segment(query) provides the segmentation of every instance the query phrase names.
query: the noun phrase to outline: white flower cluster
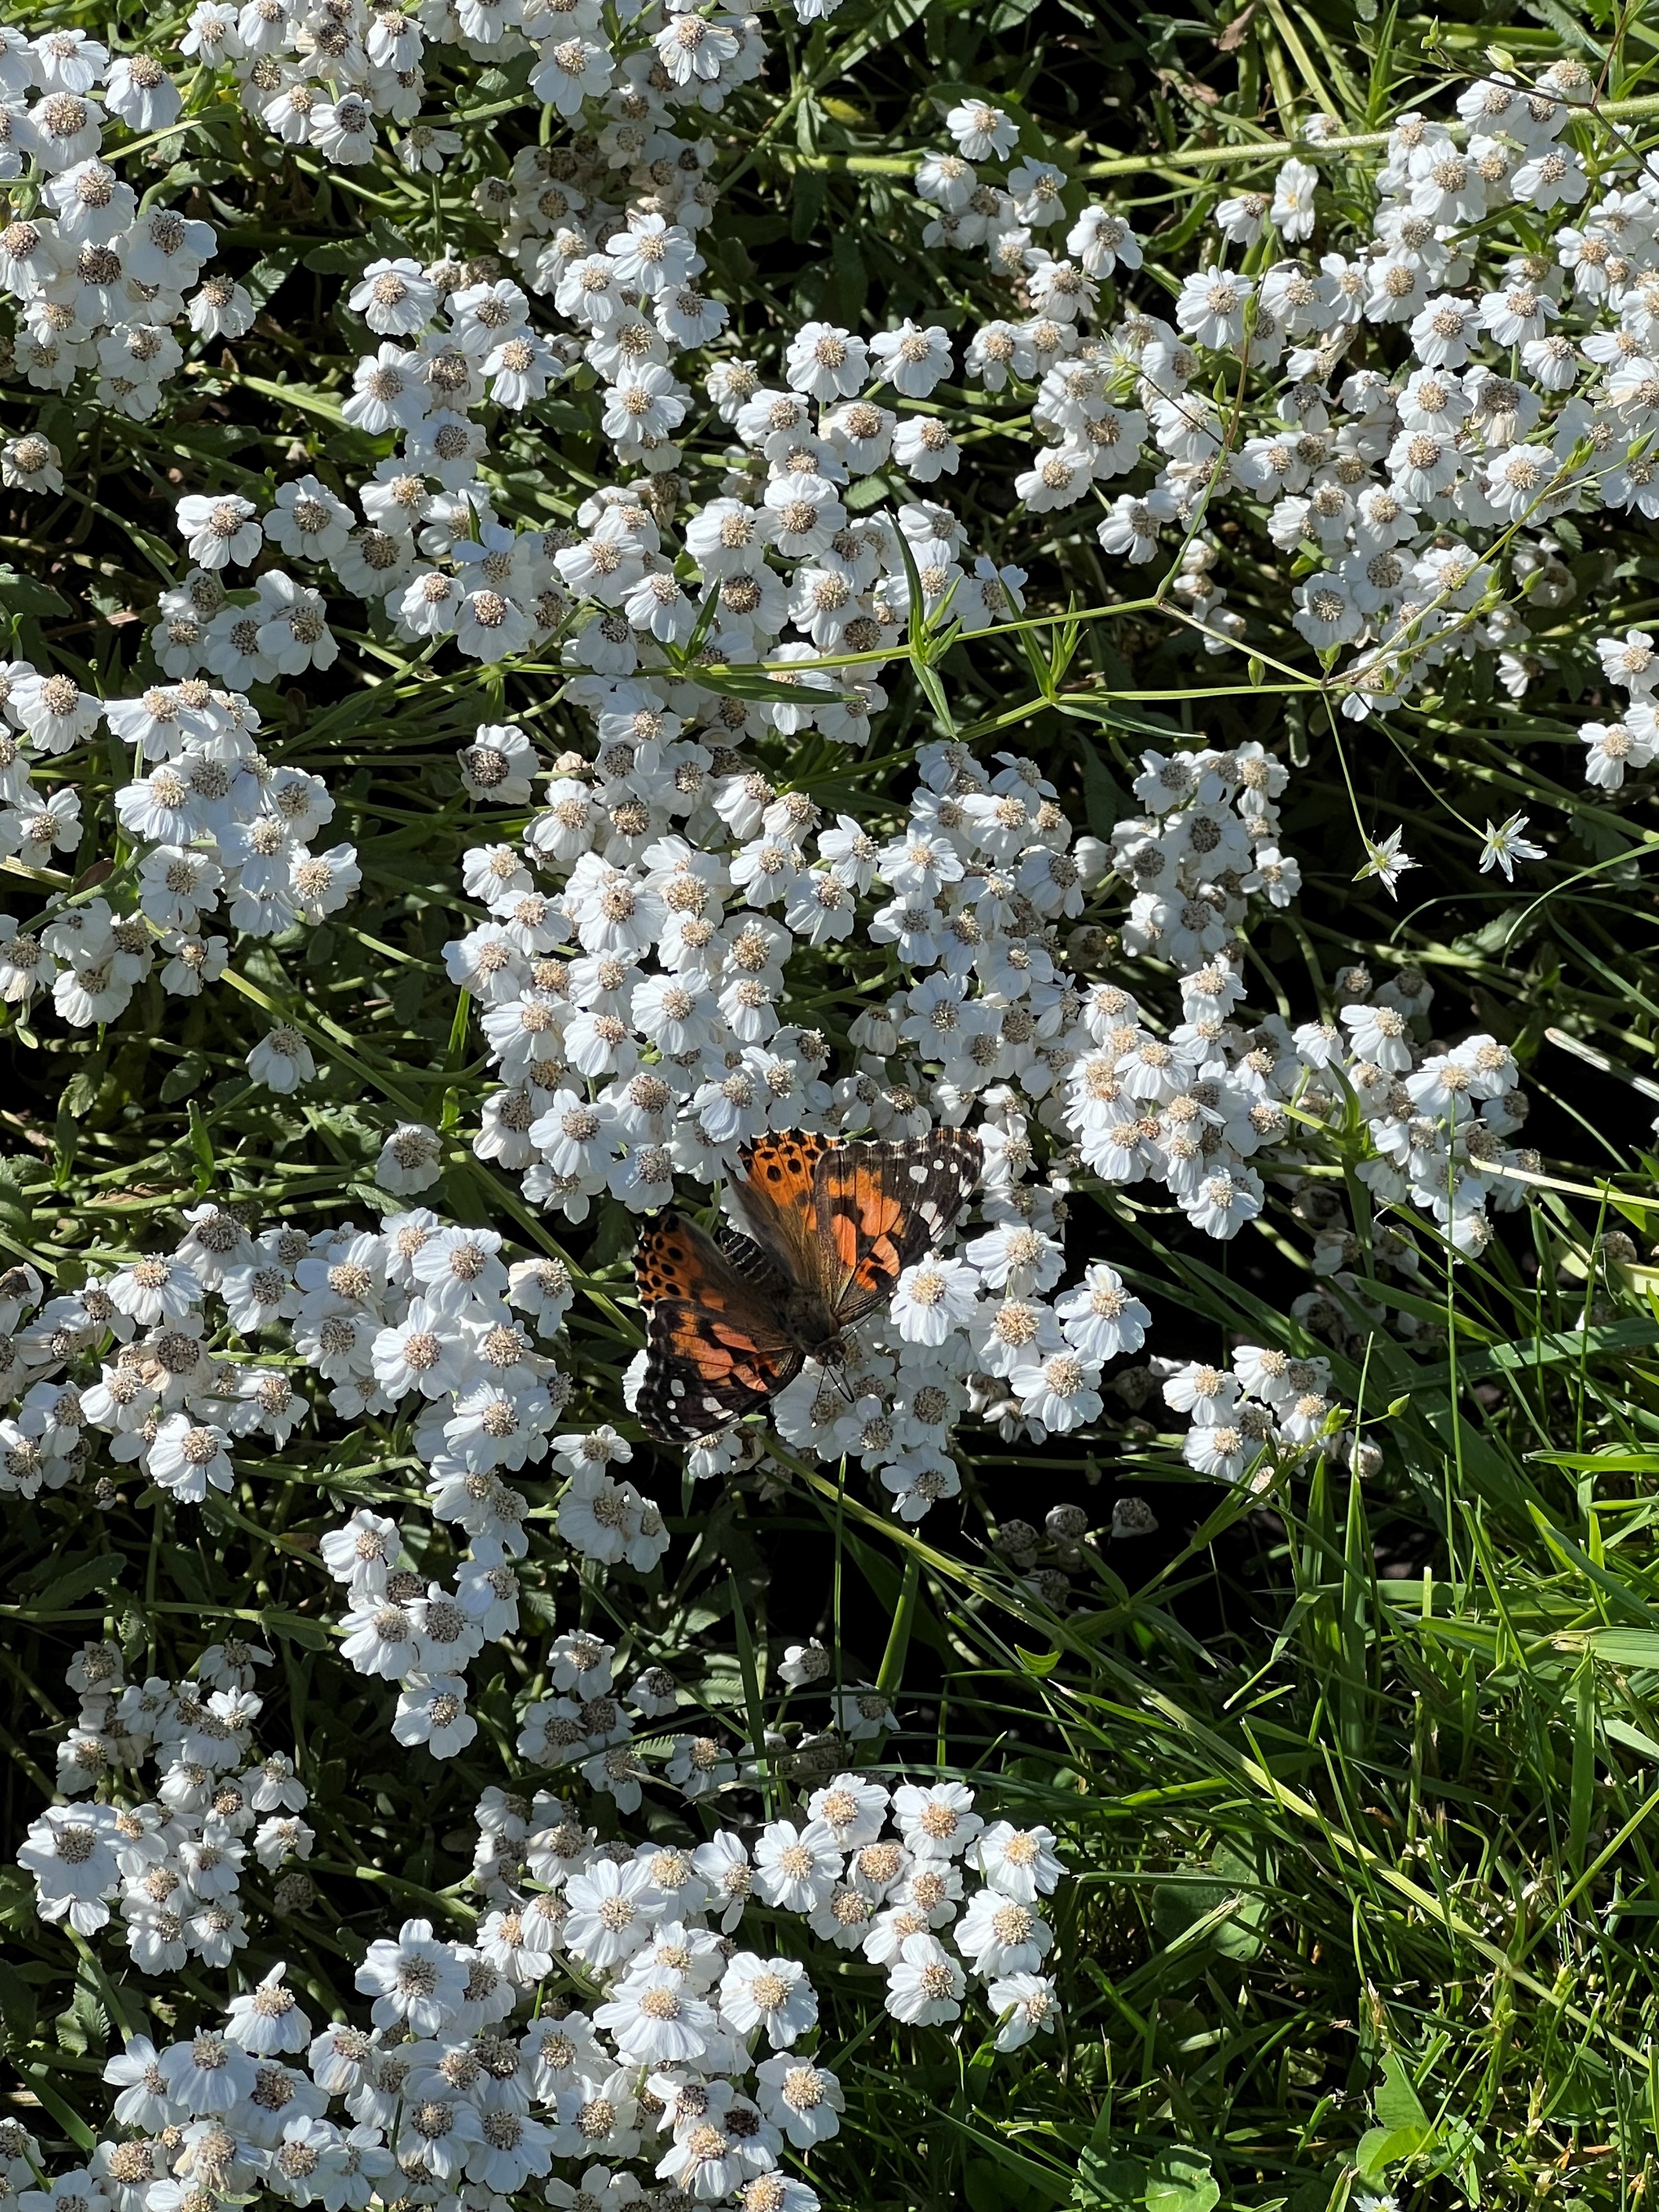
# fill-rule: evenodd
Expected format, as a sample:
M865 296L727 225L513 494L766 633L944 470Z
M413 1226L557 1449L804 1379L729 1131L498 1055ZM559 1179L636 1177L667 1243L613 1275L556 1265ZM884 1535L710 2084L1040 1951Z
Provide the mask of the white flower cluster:
M67 392L84 370L95 404L139 422L155 416L185 354L174 326L188 322L190 335L202 342L244 335L254 320L255 305L244 285L201 271L218 250L214 228L146 192L143 199L100 154L111 119L133 135L167 131L181 113L181 94L155 58L142 52L112 59L108 48L81 28L54 28L30 40L11 24L0 27L0 179L19 178L28 161L40 184L40 203L0 228L0 290L18 302L18 329L5 350L5 369L42 392ZM45 434L29 430L0 447L0 478L9 489L63 493L62 455Z
M1101 1041L1070 1078L1066 1113L1085 1164L1107 1182L1165 1182L1194 1224L1218 1236L1261 1211L1264 1178L1245 1159L1266 1143L1267 1173L1291 1188L1294 1211L1313 1233L1312 1269L1325 1286L1300 1293L1290 1304L1291 1318L1348 1350L1361 1318L1401 1335L1419 1334L1418 1316L1386 1307L1366 1292L1359 1274L1414 1276L1422 1261L1409 1217L1428 1216L1455 1250L1479 1255L1492 1239L1492 1210L1514 1211L1526 1202L1524 1175L1540 1170L1539 1155L1506 1142L1523 1126L1528 1108L1511 1050L1488 1033L1475 1032L1449 1049L1425 1037L1432 986L1410 969L1379 986L1362 966L1343 969L1334 980L1340 1018L1289 1026L1275 1014L1248 1029L1228 1018L1244 990L1233 963L1220 957L1181 980L1186 1021L1159 1038L1127 991L1103 985L1086 1001ZM1347 1155L1375 1209L1369 1255L1350 1225L1340 1183L1302 1177L1326 1155L1316 1140L1322 1131ZM1214 1469L1205 1464L1215 1438L1188 1449L1189 1463L1231 1480L1272 1443L1304 1447L1310 1438L1292 1427L1279 1431L1233 1425ZM1291 1396L1322 1394L1327 1378L1297 1376ZM1346 1133L1356 1108L1364 1138L1357 1151Z
M146 1976L175 1976L192 1960L224 1970L249 1940L240 1885L250 1856L268 1875L312 1853L313 1831L301 1818L309 1800L287 1754L257 1758L252 1739L264 1702L254 1691L255 1668L270 1663L269 1650L230 1638L201 1655L192 1681L126 1681L120 1649L106 1642L83 1646L66 1677L79 1698L79 1715L58 1747L58 1784L76 1802L49 1807L30 1826L18 1861L35 1879L39 1916L91 1937L118 1911L134 1965ZM144 1764L153 1761L158 1778L153 1799L128 1802ZM123 1795L94 1799L81 1794L112 1787Z
M167 2212L254 2191L334 2212L398 2197L460 2212L535 2191L553 2208L735 2204L743 2212L817 2212L818 2196L784 2161L836 2136L845 2100L839 2078L821 2059L819 1996L798 1950L821 1945L829 1965L855 1951L886 1972L885 2009L905 2027L949 2026L963 2017L975 1982L1004 2052L1055 2027L1060 2007L1043 1966L1054 1935L1040 1908L1064 1875L1048 1828L986 1821L962 1784L898 1784L851 1772L834 1776L792 1817L768 1820L751 1847L730 1826L700 1845L601 1844L556 1800L489 1790L477 1808L481 1832L502 1871L499 1900L467 1943L442 1941L422 1918L372 1942L355 1976L369 2021L314 2024L276 1965L212 2022L161 2048L137 2035L105 2066L115 2122L83 2166L35 2189L40 2148L8 2122L0 2155L21 2212L62 2212L72 2195L88 2212ZM47 1817L26 1850L51 1898L96 1899L117 1849L78 1805Z
M1225 559L1209 514L1220 500L1297 565L1292 626L1323 654L1356 648L1344 673L1342 713L1353 719L1395 706L1449 661L1494 653L1503 688L1517 698L1555 648L1532 642L1527 608L1553 616L1577 588L1561 556L1577 510L1603 507L1659 516L1659 481L1650 450L1659 420L1659 185L1606 127L1577 112L1594 88L1582 64L1564 59L1527 89L1500 71L1477 80L1459 97L1455 126L1410 113L1398 119L1375 178L1370 242L1356 253L1272 258L1314 236L1319 172L1299 157L1284 164L1272 190L1221 197L1214 212L1220 251L1183 282L1170 321L1132 307L1099 337L1086 336L1108 279L1139 267L1140 247L1118 216L1091 203L1066 230L1063 258L1042 240L1066 218L1063 173L1027 160L995 184L975 165L1010 156L1018 131L989 100L963 102L946 118L958 151L923 160L915 188L933 210L926 242L986 251L994 277L1016 287L1030 317L982 325L967 349L966 367L988 392L1031 390L1033 422L1047 440L1018 486L1032 514L1072 507L1102 483L1150 467L1152 481L1117 495L1097 532L1104 550L1131 563L1152 561L1164 533L1181 543L1176 591L1213 652L1245 635L1218 573ZM1591 781L1617 786L1605 763L1652 758L1647 740L1587 729ZM1398 365L1337 375L1360 333L1386 361L1400 332ZM1212 397L1218 371L1240 394L1236 411ZM1238 371L1285 378L1269 392Z
M21 1010L49 986L57 1014L78 1028L115 1020L163 955L159 981L168 994L192 998L225 972L230 942L209 927L222 908L229 928L250 938L272 938L339 911L360 886L356 850L347 842L319 852L312 843L336 809L320 776L269 763L257 749L261 717L246 696L192 679L152 687L137 697L101 702L69 675L11 660L0 667L0 856L20 855L34 870L82 845L81 793L71 784L42 789L31 781L36 760L61 757L89 739L101 720L118 744L133 748L135 775L114 791L114 806L130 857L95 895L58 896L27 924L0 914L0 1000Z
M959 1257L934 1256L908 1271L852 1370L835 1381L811 1364L772 1408L779 1431L792 1443L875 1468L906 1519L960 1488L946 1436L971 1401L1009 1402L1030 1435L1075 1427L1097 1413L1099 1365L1146 1317L1106 1268L1054 1310L1045 1302L1064 1268L1058 1194L1038 1180L1029 1116L1077 1056L1083 1015L1058 937L1106 856L1097 845L1073 853L1071 825L1031 763L1001 755L988 776L958 744L927 745L909 811L884 837L843 815L830 826L805 793L779 791L738 755L680 738L672 687L635 678L593 687L600 742L596 763L567 756L521 842L478 847L465 860L465 886L490 915L445 950L451 977L477 1000L486 1038L508 1085L487 1100L476 1152L522 1174L527 1198L579 1221L602 1194L641 1213L672 1200L677 1173L708 1184L732 1176L742 1145L770 1128L924 1134L935 1111L954 1124L981 1109L988 1162L981 1203L988 1225ZM856 930L892 950L903 987L851 1025L860 1066L831 1085L825 1039L788 1022L791 958L836 946ZM744 1443L732 1437L690 1458L699 1474L730 1467Z
M1188 1465L1207 1477L1233 1483L1275 1468L1285 1460L1319 1449L1346 1459L1352 1450L1349 1416L1329 1396L1330 1363L1322 1357L1297 1359L1275 1348L1243 1346L1236 1350L1231 1371L1204 1362L1152 1362L1154 1374L1165 1370L1161 1393L1166 1407L1187 1416L1191 1425L1182 1448Z
M389 1399L418 1390L428 1401L411 1441L429 1469L428 1492L434 1516L460 1524L469 1543L451 1589L409 1566L405 1536L394 1521L362 1507L321 1540L325 1568L345 1589L341 1654L358 1673L398 1684L393 1735L406 1747L422 1743L434 1758L451 1757L475 1738L478 1726L467 1708L466 1668L489 1642L503 1640L519 1627L520 1583L514 1562L527 1555L529 1501L500 1472L550 1455L551 1472L567 1479L557 1516L558 1535L576 1553L601 1565L649 1572L667 1548L668 1538L658 1506L606 1469L631 1457L631 1447L611 1430L549 1436L568 1386L550 1361L533 1353L503 1308L488 1328L519 1337L518 1358L505 1364L489 1354L505 1348L503 1338L482 1346L477 1317L453 1305L447 1316L421 1291L405 1300L400 1318L376 1332L376 1368ZM614 1648L580 1631L556 1637L545 1664L556 1697L530 1708L518 1747L522 1756L544 1766L586 1757L585 1777L629 1812L639 1806L641 1770L626 1747L634 1723L613 1690ZM635 1710L655 1718L674 1709L678 1695L661 1669L647 1669L628 1695ZM698 1763L688 1749L681 1775L671 1762L668 1779L692 1796L732 1777L728 1762ZM547 1271L532 1261L514 1270L543 1296ZM701 1788L686 1786L695 1766Z
M329 165L350 169L372 160L386 123L394 126L398 160L410 174L438 173L463 144L456 132L420 117L428 88L423 58L428 46L455 48L476 64L501 70L523 56L534 58L528 82L534 98L562 118L576 118L589 102L608 119L612 147L629 144L629 128L673 104L717 112L731 93L762 73L766 52L757 17L721 9L709 14L655 0L643 7L607 11L598 0L447 0L408 10L348 0L196 0L180 50L202 67L233 70L245 108L283 144L304 149ZM797 17L808 22L831 14L840 0L793 0Z
M246 1339L275 1319L284 1303L301 1304L293 1271L312 1247L303 1232L270 1231L255 1241L234 1214L206 1202L186 1212L187 1233L171 1255L147 1255L41 1303L44 1285L32 1267L13 1267L0 1284L0 1400L16 1401L0 1421L0 1496L31 1498L62 1487L85 1471L99 1435L111 1460L136 1468L179 1502L191 1504L232 1486L232 1439L261 1435L280 1446L309 1409L281 1369L214 1353L205 1304L216 1292L233 1327Z
M1474 1033L1450 1049L1428 1049L1413 1029L1427 1013L1433 988L1413 970L1376 988L1364 969L1346 969L1338 979L1341 1022L1310 1022L1292 1030L1276 1014L1248 1029L1229 1018L1246 989L1231 948L1180 978L1184 1021L1159 1036L1128 991L1106 983L1086 994L1084 1018L1097 1042L1067 1073L1065 1116L1085 1166L1109 1184L1163 1181L1196 1226L1223 1238L1261 1212L1265 1190L1249 1156L1271 1146L1269 1169L1281 1171L1314 1157L1294 1143L1299 1129L1342 1131L1355 1101L1369 1140L1354 1169L1379 1209L1406 1206L1431 1216L1456 1249L1478 1254L1492 1239L1488 1206L1510 1211L1524 1201L1525 1186L1505 1170L1537 1170L1537 1155L1505 1146L1528 1112L1513 1053L1487 1032ZM1314 1269L1352 1284L1316 1248Z
M1410 1207L1432 1217L1452 1247L1478 1255L1492 1239L1488 1207L1511 1212L1526 1202L1526 1185L1505 1171L1539 1172L1540 1156L1504 1143L1523 1126L1528 1109L1512 1050L1487 1032L1473 1033L1450 1049L1427 1048L1411 1033L1412 1019L1425 1016L1433 988L1413 972L1363 994L1340 1009L1342 1034L1328 1024L1304 1025L1291 1040L1306 1066L1339 1073L1367 1126L1371 1152L1355 1169L1379 1207ZM1319 1080L1317 1073L1299 1101L1303 1109L1336 1121L1346 1112L1346 1102ZM1348 972L1349 984L1371 981L1362 970Z
M1265 1191L1251 1156L1282 1147L1291 1129L1285 1104L1294 1096L1300 1069L1284 1066L1277 1042L1230 1018L1246 997L1240 927L1252 892L1280 908L1292 905L1301 886L1298 863L1279 852L1277 805L1287 771L1257 745L1229 753L1146 754L1133 790L1148 812L1115 823L1109 842L1115 872L1133 891L1120 939L1127 955L1156 955L1179 971L1182 1019L1162 1034L1132 993L1109 981L1082 994L1077 1051L1062 1071L1059 1107L1047 1115L1075 1140L1081 1165L1109 1185L1162 1182L1196 1228L1224 1240L1261 1212Z
M1615 722L1588 721L1580 727L1579 736L1586 749L1584 773L1589 785L1610 791L1620 789L1627 769L1645 768L1659 757L1659 707L1656 707L1656 690L1659 689L1659 657L1652 634L1631 629L1623 638L1606 637L1596 640L1596 653L1605 680L1626 693L1628 703L1623 714Z
M256 0L237 9L200 0L185 45L203 59L234 62L250 101L279 136L347 164L369 158L380 112L410 123L422 100L421 51L427 36L452 40L495 65L533 51L531 92L568 121L596 118L595 137L526 149L475 195L535 294L550 295L567 329L551 340L534 326L526 291L483 264L384 258L368 265L348 297L380 343L358 362L343 420L372 437L396 431L399 447L347 502L313 474L281 487L268 514L239 494L182 499L177 523L199 568L163 601L152 645L165 672L244 685L329 667L338 652L321 592L282 568L267 569L239 597L227 595L219 572L255 561L269 541L296 562L325 567L408 644L453 635L462 653L491 662L543 644L574 624L577 665L633 667L631 623L650 641L683 641L699 626L650 514L602 498L582 507L574 532L503 522L481 472L489 445L480 408L522 412L580 367L601 378L594 422L623 468L671 472L681 456L673 435L694 403L669 366L675 353L719 336L729 311L696 291L696 233L714 214L713 141L676 133L676 110L712 111L763 66L757 19L650 6L627 25L631 52L618 58L598 1L496 0L413 15L333 4L320 30L308 8ZM755 567L770 539L796 559L821 552L839 526L848 465L829 449L793 489L793 510L822 517L788 533L775 505L750 518ZM834 397L855 396L867 378L871 354L862 340L814 325ZM892 367L896 387L924 393L950 366L942 331ZM400 143L406 167L439 168L461 143L453 133L414 124ZM760 386L753 364L725 362L715 372L726 422ZM853 465L866 472L886 459L896 418L866 406L884 432ZM711 651L749 652L724 619ZM778 404L805 426L805 401L762 394ZM611 198L621 174L631 198ZM802 0L803 16L830 12Z
M222 683L249 684L329 665L337 652L322 594L278 568L256 578L252 599L226 600L216 571L255 561L269 540L299 563L324 564L410 645L452 636L462 653L490 663L559 639L578 702L597 708L622 678L673 678L677 722L723 743L769 726L861 744L884 698L873 657L840 688L818 669L778 675L769 713L703 684L679 659L751 662L774 652L786 663L845 651L872 656L902 636L912 603L979 630L1018 606L1023 574L972 554L948 509L916 504L854 516L857 484L894 461L921 485L957 466L958 449L937 412L916 408L951 371L951 345L942 327L907 325L868 341L829 323L808 323L788 341L781 388L767 388L754 362L720 358L705 380L717 421L737 433L727 488L686 521L678 563L663 533L678 494L679 433L696 398L672 366L678 351L703 348L724 329L728 310L695 289L704 264L693 234L714 207L708 140L681 139L659 124L583 168L544 148L519 159L500 214L531 289L550 297L568 330L550 340L534 327L530 298L518 283L455 260L380 259L368 265L349 297L380 344L359 360L343 415L354 428L399 443L355 494L362 515L313 474L283 486L264 517L242 496L193 495L179 502L178 526L203 570L164 599L153 646L169 674L204 667ZM482 408L524 411L579 367L600 380L592 411L620 477L577 505L574 527L515 526L498 514ZM489 795L521 802L522 744ZM605 201L606 161L629 167L629 203ZM868 392L885 383L909 411L883 407ZM695 591L678 574L687 555L698 573ZM548 233L556 201L570 218Z

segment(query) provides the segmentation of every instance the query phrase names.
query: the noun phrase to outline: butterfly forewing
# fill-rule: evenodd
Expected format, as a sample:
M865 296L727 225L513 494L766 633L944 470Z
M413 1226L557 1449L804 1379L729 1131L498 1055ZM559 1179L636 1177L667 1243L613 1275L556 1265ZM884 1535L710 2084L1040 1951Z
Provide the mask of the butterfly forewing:
M743 1147L739 1156L744 1179L732 1186L732 1197L751 1235L787 1280L803 1287L816 1287L820 1279L817 1200L815 1178L821 1162L840 1148L831 1140L813 1133L789 1131L766 1134Z
M922 1139L883 1142L857 1139L829 1148L814 1170L817 1229L825 1299L839 1326L849 1326L890 1297L902 1271L926 1256L960 1214L981 1174L983 1151L976 1135L943 1128Z
M775 1314L781 1285L766 1255L742 1239L757 1264L755 1273L741 1272L720 1246L692 1223L671 1209L643 1226L635 1254L637 1290L647 1317L647 1364L635 1410L647 1431L669 1442L690 1442L764 1406L799 1370L803 1354L781 1332Z

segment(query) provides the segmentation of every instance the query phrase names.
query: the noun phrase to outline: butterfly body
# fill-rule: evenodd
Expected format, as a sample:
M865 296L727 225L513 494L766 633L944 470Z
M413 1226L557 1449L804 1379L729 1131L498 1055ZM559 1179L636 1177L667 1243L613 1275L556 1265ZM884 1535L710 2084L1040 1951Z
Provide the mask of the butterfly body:
M647 1431L668 1442L690 1442L764 1406L811 1359L830 1368L847 1364L851 1326L886 1299L904 1269L924 1257L963 1210L983 1164L980 1139L965 1132L942 1129L920 1139L838 1141L801 1131L767 1134L740 1154L744 1176L732 1193L744 1229L723 1229L714 1237L672 1208L644 1224L635 1252L638 1293L647 1316L647 1364L636 1410Z

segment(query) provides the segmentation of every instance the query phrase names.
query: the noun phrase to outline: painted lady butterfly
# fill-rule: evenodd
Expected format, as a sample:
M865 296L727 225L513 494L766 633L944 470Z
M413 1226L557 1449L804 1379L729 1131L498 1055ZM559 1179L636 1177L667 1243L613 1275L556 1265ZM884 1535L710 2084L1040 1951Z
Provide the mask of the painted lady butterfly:
M647 1363L635 1410L647 1431L665 1442L690 1443L766 1404L812 1357L833 1365L843 1356L843 1331L887 1298L903 1269L922 1259L960 1214L982 1170L982 1146L974 1133L943 1128L919 1139L840 1141L798 1130L763 1136L739 1154L745 1179L733 1191L748 1235L724 1227L712 1237L672 1208L644 1224L635 1252L638 1295L647 1316Z

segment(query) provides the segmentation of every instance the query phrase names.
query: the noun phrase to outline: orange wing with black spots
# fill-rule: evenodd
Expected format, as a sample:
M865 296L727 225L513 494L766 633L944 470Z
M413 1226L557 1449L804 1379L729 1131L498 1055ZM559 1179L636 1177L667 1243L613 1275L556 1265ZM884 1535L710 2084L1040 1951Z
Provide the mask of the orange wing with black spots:
M753 1245L730 1255L697 1226L671 1208L643 1225L635 1250L636 1285L647 1321L647 1363L636 1409L643 1426L665 1442L690 1443L763 1406L800 1370L803 1352L781 1333L777 1315L787 1289L765 1255Z
M822 1274L817 1176L822 1163L841 1148L834 1140L813 1133L791 1131L769 1133L744 1146L738 1156L745 1180L734 1185L732 1197L755 1240L787 1279L802 1287L817 1287Z
M926 1256L962 1212L982 1170L982 1147L977 1136L959 1130L940 1129L922 1139L887 1142L856 1140L829 1146L814 1167L814 1208L824 1298L838 1326L849 1326L889 1297L902 1272Z

